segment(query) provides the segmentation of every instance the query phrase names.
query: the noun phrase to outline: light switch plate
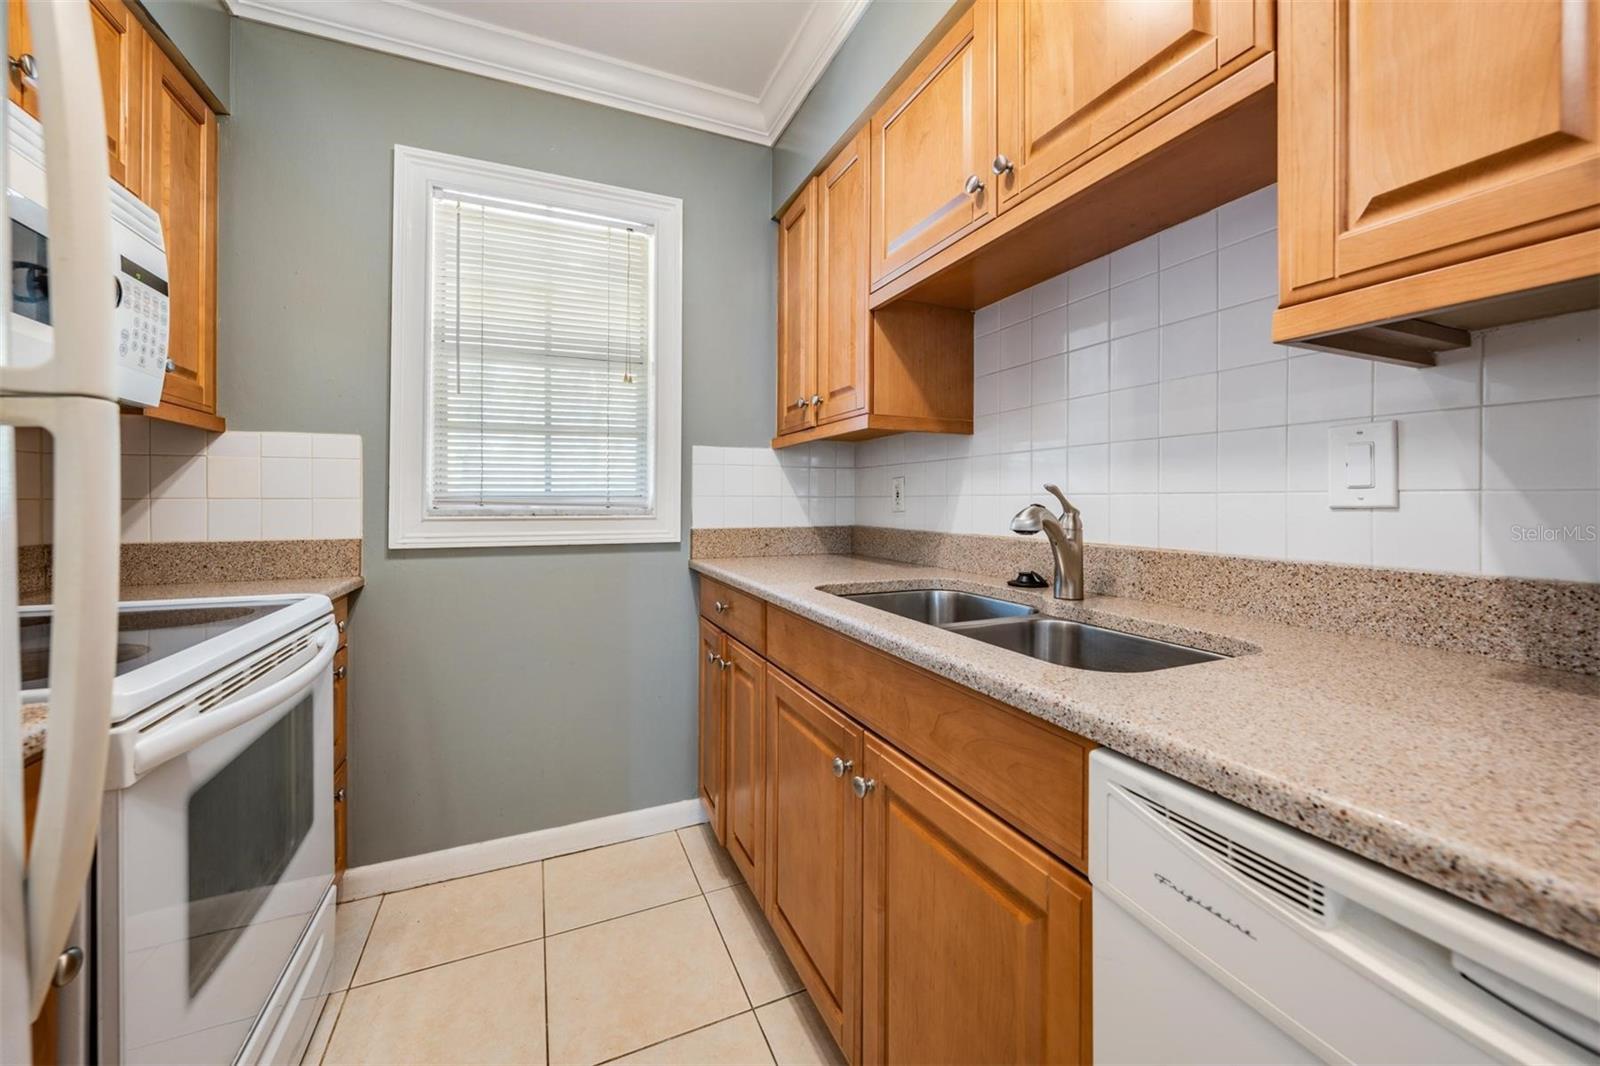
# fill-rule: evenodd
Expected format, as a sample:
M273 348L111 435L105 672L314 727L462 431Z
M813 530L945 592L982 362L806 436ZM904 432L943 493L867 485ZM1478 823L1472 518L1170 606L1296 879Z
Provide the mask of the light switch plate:
M1329 507L1337 509L1397 508L1397 422L1389 420L1377 422L1333 427L1328 430L1328 471Z
M892 479L892 500L891 511L897 513L902 513L906 511L905 490L905 476L897 476Z

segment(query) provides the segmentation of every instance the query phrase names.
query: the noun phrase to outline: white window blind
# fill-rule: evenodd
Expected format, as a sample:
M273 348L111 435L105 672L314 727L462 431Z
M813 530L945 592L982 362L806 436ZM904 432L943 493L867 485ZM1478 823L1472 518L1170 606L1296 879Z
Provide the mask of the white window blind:
M652 226L594 215L434 188L431 203L431 338L428 512L435 515L650 515L654 501Z

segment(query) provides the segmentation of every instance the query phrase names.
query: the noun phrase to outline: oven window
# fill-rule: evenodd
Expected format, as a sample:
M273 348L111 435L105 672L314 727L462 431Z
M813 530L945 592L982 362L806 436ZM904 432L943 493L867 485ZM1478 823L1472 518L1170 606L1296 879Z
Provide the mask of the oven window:
M12 262L12 312L46 325L51 323L48 284L48 239L41 234L13 219L11 223Z
M310 695L189 796L188 806L188 991L192 1000L243 933L312 828L314 811L313 704Z

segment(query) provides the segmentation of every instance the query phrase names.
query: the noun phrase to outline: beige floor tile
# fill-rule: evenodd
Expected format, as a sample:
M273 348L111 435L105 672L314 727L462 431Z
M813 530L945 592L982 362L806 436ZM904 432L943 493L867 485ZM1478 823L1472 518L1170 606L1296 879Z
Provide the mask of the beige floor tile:
M327 1064L478 1063L545 1063L545 1033L543 942L532 942L442 965L374 984L356 987L348 993L323 1062Z
M747 1012L612 1061L614 1065L649 1066L772 1066L773 1061L761 1029L753 1013Z
M697 897L554 936L545 941L547 953L550 1052L552 1063L597 1063L749 1010L749 1005L704 898Z
M356 986L541 937L542 930L541 869L537 862L385 895L354 978Z
M326 987L330 990L343 990L350 986L379 908L382 896L375 896L339 905L336 909L336 934L333 960Z
M676 835L670 832L552 859L545 862L545 910L550 933L572 929L700 894L698 884Z
M802 990L802 983L762 915L758 903L746 887L741 885L706 894L708 902L751 1003L756 1007Z
M703 823L679 830L678 834L688 855L702 890L707 893L736 884L742 884L743 878L726 852L716 840L709 825Z
M328 995L301 1060L302 1066L318 1066L326 1050L346 994L341 991Z
M844 1059L807 995L802 993L756 1009L757 1016L778 1066L844 1066Z

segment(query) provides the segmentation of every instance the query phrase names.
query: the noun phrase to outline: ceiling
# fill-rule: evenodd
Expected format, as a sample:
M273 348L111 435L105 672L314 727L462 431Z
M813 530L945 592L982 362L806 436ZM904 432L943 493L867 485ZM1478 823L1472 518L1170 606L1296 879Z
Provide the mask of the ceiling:
M859 17L868 0L226 0L234 15L460 70L525 85L768 145L774 142Z

